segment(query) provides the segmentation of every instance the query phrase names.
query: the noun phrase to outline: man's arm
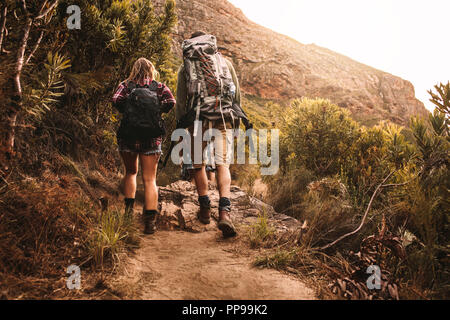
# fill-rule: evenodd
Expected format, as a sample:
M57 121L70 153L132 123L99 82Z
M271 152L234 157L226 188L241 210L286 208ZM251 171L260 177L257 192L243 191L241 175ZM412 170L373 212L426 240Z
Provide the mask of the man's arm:
M229 67L230 72L232 76L233 81L236 87L236 92L234 104L238 105L240 107L240 111L244 114L245 118L242 118L243 124L245 125L246 129L252 128L253 126L249 121L242 106L241 105L241 92L238 78L235 70L233 65L230 61L226 60L227 63Z
M175 108L176 116L176 120L178 121L183 118L183 117L186 113L187 93L186 80L184 74L184 67L185 66L181 65L178 71L177 93L176 104Z
M233 65L229 60L225 59L230 71L234 83L236 87L235 103L236 102L239 106L241 103L241 94L239 82L236 72Z

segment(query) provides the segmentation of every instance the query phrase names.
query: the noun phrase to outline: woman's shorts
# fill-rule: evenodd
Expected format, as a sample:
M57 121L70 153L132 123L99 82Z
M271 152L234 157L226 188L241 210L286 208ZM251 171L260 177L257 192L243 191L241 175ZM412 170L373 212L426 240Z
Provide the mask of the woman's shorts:
M160 136L159 138L155 138L144 141L129 141L122 139L118 139L119 152L123 152L136 153L146 155L153 155L162 153L162 139Z

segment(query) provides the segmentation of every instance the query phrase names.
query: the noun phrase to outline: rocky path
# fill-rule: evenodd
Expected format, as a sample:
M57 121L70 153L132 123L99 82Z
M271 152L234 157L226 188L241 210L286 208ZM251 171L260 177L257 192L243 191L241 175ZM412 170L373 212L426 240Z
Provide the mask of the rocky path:
M194 189L188 183L179 182L166 188L161 188L162 208L159 223L162 230L153 235L144 237L136 254L125 263L122 274L114 285L126 294L126 299L191 299L195 300L212 299L227 299L231 300L248 299L276 299L291 300L314 299L314 293L295 277L274 270L254 268L252 262L257 252L246 247L243 241L245 224L252 223L260 210L271 210L266 205L248 197L241 189L234 188L233 199L235 223L242 232L237 238L224 240L217 228L214 219L209 227L205 227L198 223L193 216L197 206ZM294 219L272 213L271 218L278 231L293 228ZM217 204L217 195L213 194L212 201Z

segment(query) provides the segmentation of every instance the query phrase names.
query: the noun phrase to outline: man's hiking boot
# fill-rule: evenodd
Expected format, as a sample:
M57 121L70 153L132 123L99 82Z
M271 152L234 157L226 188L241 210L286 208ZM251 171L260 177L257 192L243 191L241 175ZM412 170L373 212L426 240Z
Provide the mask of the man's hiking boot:
M144 229L144 234L154 234L156 229L156 218L157 212L153 210L146 210L148 211L144 211L143 215Z
M219 216L218 229L222 231L224 238L228 238L233 237L237 235L236 229L233 224L227 211L219 211Z
M210 224L211 218L211 208L209 207L200 207L200 209L197 215L198 218L200 222L206 225Z

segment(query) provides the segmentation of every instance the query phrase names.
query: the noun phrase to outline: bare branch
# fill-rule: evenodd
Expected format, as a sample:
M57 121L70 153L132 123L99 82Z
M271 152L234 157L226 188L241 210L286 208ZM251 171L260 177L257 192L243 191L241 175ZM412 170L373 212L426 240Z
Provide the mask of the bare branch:
M50 12L54 9L54 7L58 4L59 0L54 0L46 10L42 12L42 10L47 2L46 0L43 5L39 14L39 15L34 18L36 20L46 17L49 13Z
M34 54L37 50L42 40L44 33L43 29L40 33L39 37L34 47L28 57L25 63L25 65L27 65Z
M396 184L390 184L380 186L383 188L392 187L397 187L404 186L408 184L414 180L415 179L412 179L404 183Z
M29 36L33 21L31 18L28 18L25 26L23 30L23 34L20 46L18 49L15 70L15 76L19 78L20 80L20 75L22 71L24 65L24 61L25 51L27 47ZM16 93L21 94L20 85L20 81L19 79L19 84L16 88Z
M390 184L382 185L382 188L393 187L399 187L404 186L410 183L419 177L423 171L422 169L418 174L409 180L403 183L395 184Z
M20 0L18 1L20 6L24 12L24 14L28 16L29 14L29 12L27 8L26 1L24 0Z
M48 2L48 0L47 0L43 1L43 2L39 11L39 14L41 14L45 8Z
M6 3L2 9L0 21L0 55L3 51L3 40L6 35L6 30L5 32L6 26L7 7L6 5Z
M320 250L324 250L329 248L333 246L344 239L360 231L364 224L368 214L370 210L374 200L379 191L383 186L386 181L396 172L394 171L393 171L383 180L381 184L379 184L372 196L366 209L365 213L361 222L358 228L351 232L344 235L340 237L336 240L335 241L320 248Z

